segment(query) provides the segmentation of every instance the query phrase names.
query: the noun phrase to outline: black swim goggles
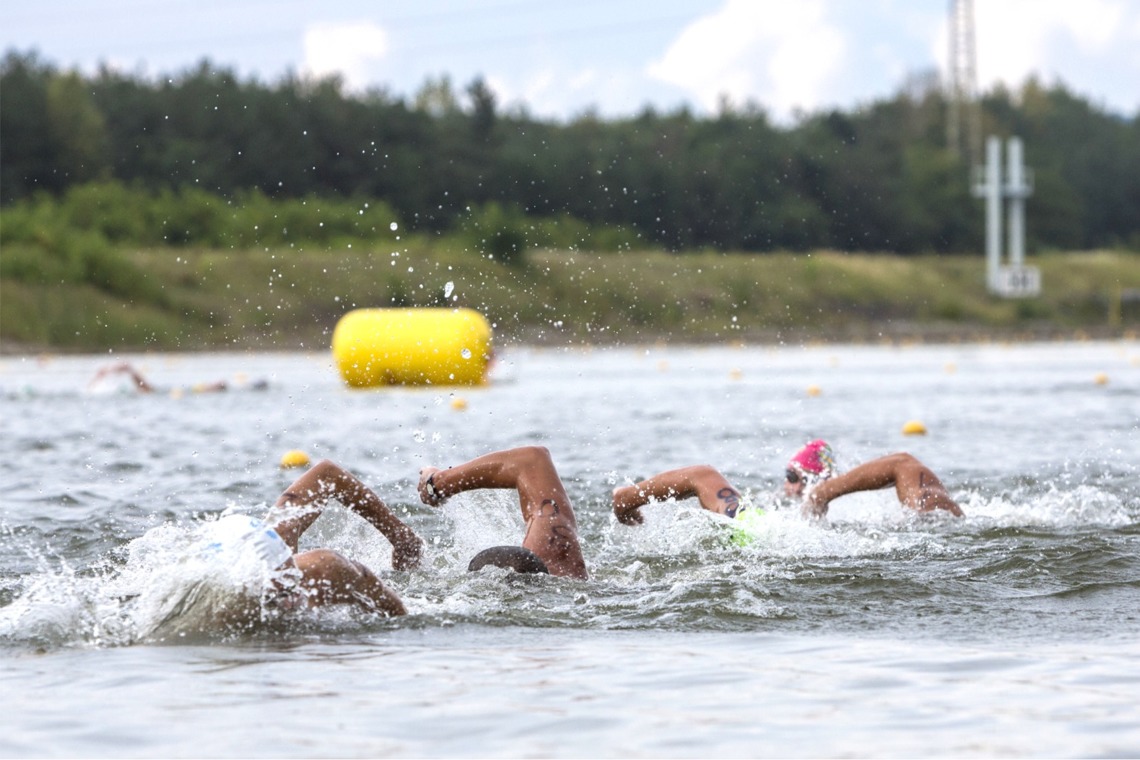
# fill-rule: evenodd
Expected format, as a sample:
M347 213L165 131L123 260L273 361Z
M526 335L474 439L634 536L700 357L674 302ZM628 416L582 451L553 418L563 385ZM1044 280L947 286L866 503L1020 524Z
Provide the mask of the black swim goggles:
M801 480L801 475L795 470L790 468L786 470L786 480L788 483L795 484L799 483Z

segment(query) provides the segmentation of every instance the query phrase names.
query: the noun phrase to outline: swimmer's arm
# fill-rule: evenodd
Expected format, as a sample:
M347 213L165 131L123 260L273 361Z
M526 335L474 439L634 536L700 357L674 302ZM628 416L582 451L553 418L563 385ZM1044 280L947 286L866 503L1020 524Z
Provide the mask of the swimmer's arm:
M391 615L403 615L407 612L400 598L391 590L368 568L360 562L353 561L332 550L319 549L301 553L295 556L295 565L301 573L301 586L312 605L319 606L342 604L351 604L369 612L379 612Z
M92 384L109 374L125 374L130 377L136 388L139 392L148 393L155 391L154 387L150 385L143 375L131 365L125 361L110 367L101 368L92 380Z
M565 517L573 525L574 519L567 495L547 447L531 445L490 452L458 465L444 469L428 466L421 469L418 489L422 501L430 506L441 506L451 496L468 491L480 489L515 489L519 496L523 519L528 523L540 510L540 505L552 502L564 505Z
M930 469L909 453L894 453L863 464L847 472L824 481L813 488L805 497L804 510L808 516L819 518L825 516L832 500L848 494L863 491L877 490L894 486L900 502L905 506L921 511L941 508L961 517L962 512L950 498L943 485Z
M707 465L696 465L659 473L632 486L625 486L614 489L612 497L614 514L620 522L632 525L641 524L644 520L639 508L651 502L697 497L702 508L715 513L734 516L739 507L740 493L714 468Z
M123 365L123 370L130 376L136 387L140 392L147 393L154 392L154 388L136 369L129 365Z
M379 612L392 616L398 616L407 614L406 608L399 596L385 585L382 581L368 570L364 577L356 585L353 595L362 606L373 611Z
M832 477L816 485L807 493L804 503L804 511L806 515L815 518L821 518L827 514L831 501L847 494L861 491L876 490L893 485L896 479L895 466L890 457L884 457L861 465L843 474Z
M328 459L315 465L292 484L279 498L266 518L291 549L296 553L300 537L319 516L330 499L335 499L365 519L384 535L393 546L392 564L395 569L402 570L417 566L423 554L423 541L389 509L379 496L353 475Z

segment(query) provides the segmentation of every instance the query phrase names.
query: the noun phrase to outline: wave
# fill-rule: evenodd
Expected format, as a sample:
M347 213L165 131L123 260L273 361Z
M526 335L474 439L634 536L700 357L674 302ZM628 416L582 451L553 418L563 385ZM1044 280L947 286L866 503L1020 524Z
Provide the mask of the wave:
M936 617L951 611L979 620L1010 600L1052 596L1059 600L1135 591L1136 559L1128 549L1137 529L1136 504L1117 491L1089 485L1035 484L1016 485L997 495L969 491L958 493L966 518L901 510L892 492L856 494L835 505L827 523L806 522L794 509L771 510L753 526L745 543L732 523L698 508L693 501L646 507L644 525L632 527L616 523L603 500L581 501L579 521L590 581L515 575L491 568L472 575L465 570L470 557L486 546L517 543L523 531L516 496L505 492L477 492L454 497L444 509L403 514L429 544L423 567L390 579L411 613L400 621L337 609L284 614L264 602L265 577L233 578L191 551L204 522L168 520L123 543L82 569L21 533L22 569L0 585L0 642L19 647L123 646L139 643L215 642L242 638L466 624L615 629L745 630L837 618L882 628L904 624L891 605ZM366 524L343 509L331 508L313 525L300 548L332 547L382 573L391 572L390 547Z

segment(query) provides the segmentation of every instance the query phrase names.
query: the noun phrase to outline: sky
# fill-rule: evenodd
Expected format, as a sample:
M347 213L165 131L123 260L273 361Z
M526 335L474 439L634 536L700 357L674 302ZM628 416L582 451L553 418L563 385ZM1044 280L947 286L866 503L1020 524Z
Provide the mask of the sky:
M341 75L349 92L378 88L409 99L429 80L447 77L458 94L479 77L492 89L501 110L523 108L538 119L567 120L591 111L605 119L634 115L648 106L668 112L684 105L700 115L715 114L723 103L760 105L779 123L794 122L796 114L834 108L850 110L897 93L907 79L936 70L944 73L949 55L949 0L487 0L478 3L453 0L225 0L6 0L0 4L0 37L4 52L36 52L45 63L90 74L102 65L151 78L175 76L204 60L269 85L288 74L303 76ZM1000 82L1015 90L1032 74L1048 86L1059 82L1103 109L1127 117L1140 115L1140 0L974 0L977 87L984 92Z

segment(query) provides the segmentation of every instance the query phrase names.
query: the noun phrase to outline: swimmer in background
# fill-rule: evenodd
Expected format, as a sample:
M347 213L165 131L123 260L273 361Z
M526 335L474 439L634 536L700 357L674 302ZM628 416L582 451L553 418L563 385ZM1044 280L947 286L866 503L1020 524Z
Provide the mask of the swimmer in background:
M89 383L88 388L91 389L96 387L103 381L116 375L126 376L140 393L152 393L156 390L135 367L126 362L100 368Z
M406 609L397 594L388 588L369 568L330 549L316 549L298 552L298 543L301 536L321 514L329 501L334 499L372 524L392 544L392 567L398 571L417 567L423 555L423 541L389 509L379 496L350 473L331 461L325 460L313 466L286 489L264 518L264 525L291 555L276 569L296 569L294 585L274 580L274 595L269 598L271 605L286 609L335 605L351 605L362 610L395 616L406 614Z
M479 489L516 489L526 529L521 546L499 546L482 551L472 559L469 570L475 571L488 564L524 572L535 572L586 580L588 574L578 539L576 520L570 501L547 448L539 446L528 446L490 453L450 468L425 467L421 469L418 490L422 501L429 506L440 506L450 497L462 492Z
M805 516L820 519L826 515L832 501L847 494L894 486L902 506L921 512L943 509L956 516L964 515L936 475L914 456L903 452L891 454L860 465L845 473L839 475L830 446L825 441L815 440L806 445L791 458L786 469L784 492L789 498L801 498ZM716 469L707 465L694 465L660 473L633 485L615 488L612 495L613 510L618 520L629 525L641 524L644 519L639 508L651 502L696 497L703 509L732 518L747 508L739 491Z
M100 368L88 384L88 390L99 388L100 384L116 376L123 376L128 378L134 389L141 393L153 393L159 390L151 384L139 370L127 362L121 362L116 364ZM223 392L229 389L229 385L223 380L207 383L192 385L189 390L195 393L206 393ZM254 390L263 390L269 386L266 380L258 380L248 386ZM182 392L181 388L171 389L172 395L178 395Z

